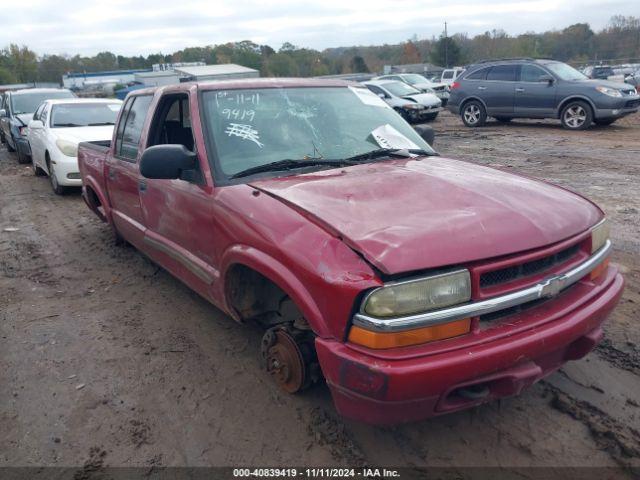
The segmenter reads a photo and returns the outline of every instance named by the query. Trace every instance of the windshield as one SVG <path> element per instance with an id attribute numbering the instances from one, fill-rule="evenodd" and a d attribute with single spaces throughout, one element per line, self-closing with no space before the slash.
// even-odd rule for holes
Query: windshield
<path id="1" fill-rule="evenodd" d="M 403 77 L 408 83 L 412 85 L 424 83 L 428 83 L 428 80 L 424 77 L 418 74 L 407 74 L 409 75 L 404 75 Z"/>
<path id="2" fill-rule="evenodd" d="M 585 75 L 574 68 L 566 64 L 562 63 L 549 63 L 544 66 L 554 73 L 558 77 L 562 80 L 568 81 L 579 80 L 584 80 L 588 78 Z"/>
<path id="3" fill-rule="evenodd" d="M 346 87 L 300 88 L 279 88 L 204 91 L 202 101 L 207 134 L 215 148 L 216 170 L 228 177 L 250 168 L 287 159 L 344 159 L 384 147 L 415 148 L 433 152 L 427 143 L 395 112 L 381 99 L 365 88 Z"/>
<path id="4" fill-rule="evenodd" d="M 40 92 L 16 94 L 11 96 L 12 110 L 13 114 L 32 114 L 43 101 L 50 99 L 75 98 L 72 92 L 65 90 L 59 90 L 61 91 Z"/>
<path id="5" fill-rule="evenodd" d="M 120 109 L 120 103 L 83 103 L 79 104 L 65 104 L 53 105 L 50 124 L 53 128 L 58 127 L 71 127 L 109 125 L 114 125 L 118 113 Z"/>
<path id="6" fill-rule="evenodd" d="M 404 96 L 420 94 L 421 92 L 413 87 L 401 82 L 391 82 L 380 85 L 392 94 L 399 97 L 404 97 Z"/>

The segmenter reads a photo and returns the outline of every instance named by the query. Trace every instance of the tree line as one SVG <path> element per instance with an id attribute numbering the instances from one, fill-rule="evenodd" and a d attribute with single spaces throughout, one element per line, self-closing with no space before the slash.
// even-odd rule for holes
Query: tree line
<path id="1" fill-rule="evenodd" d="M 492 30 L 472 37 L 462 32 L 446 37 L 419 39 L 415 34 L 412 39 L 395 45 L 362 46 L 331 48 L 320 51 L 285 43 L 277 51 L 267 45 L 260 45 L 248 40 L 201 47 L 189 47 L 170 54 L 157 53 L 144 56 L 124 56 L 105 51 L 91 57 L 78 55 L 46 54 L 39 56 L 26 46 L 11 44 L 0 51 L 0 84 L 36 82 L 60 82 L 62 75 L 69 72 L 91 72 L 124 69 L 145 69 L 159 63 L 203 61 L 208 64 L 235 63 L 259 70 L 262 76 L 314 76 L 350 73 L 379 72 L 385 65 L 429 62 L 441 66 L 463 65 L 482 59 L 526 56 L 552 58 L 576 64 L 612 60 L 640 62 L 640 18 L 628 16 L 613 16 L 606 27 L 596 32 L 587 23 L 577 23 L 563 29 L 536 33 L 531 32 L 513 36 L 502 30 Z"/>

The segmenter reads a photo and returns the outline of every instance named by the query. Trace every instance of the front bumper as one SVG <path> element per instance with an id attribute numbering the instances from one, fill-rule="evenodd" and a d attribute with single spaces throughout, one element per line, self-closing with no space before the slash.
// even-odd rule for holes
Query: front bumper
<path id="1" fill-rule="evenodd" d="M 599 105 L 594 112 L 595 119 L 609 119 L 620 118 L 637 112 L 640 108 L 640 96 L 636 95 L 637 96 L 629 96 L 618 99 L 608 99 L 605 105 Z"/>
<path id="2" fill-rule="evenodd" d="M 544 306 L 524 312 L 519 322 L 504 329 L 509 332 L 486 341 L 473 343 L 462 337 L 438 342 L 438 349 L 433 351 L 433 346 L 411 347 L 381 353 L 339 341 L 317 338 L 316 348 L 323 373 L 330 388 L 337 410 L 346 417 L 372 424 L 394 424 L 422 419 L 475 406 L 494 399 L 517 394 L 525 388 L 556 370 L 567 361 L 581 358 L 594 348 L 602 337 L 602 324 L 617 303 L 622 293 L 624 281 L 615 268 L 609 267 L 598 285 L 588 282 L 580 282 L 566 295 L 550 301 Z M 489 391 L 483 398 L 468 398 L 459 394 L 463 388 L 467 390 L 478 387 Z"/>
<path id="3" fill-rule="evenodd" d="M 436 105 L 432 106 L 425 106 L 425 108 L 420 110 L 405 109 L 405 111 L 411 120 L 418 121 L 429 117 L 438 114 L 442 109 L 440 105 Z"/>
<path id="4" fill-rule="evenodd" d="M 54 170 L 59 185 L 64 186 L 81 186 L 82 182 L 79 171 L 78 162 L 77 157 L 71 157 L 64 155 L 60 152 L 58 152 L 53 155 L 51 160 L 55 163 Z"/>

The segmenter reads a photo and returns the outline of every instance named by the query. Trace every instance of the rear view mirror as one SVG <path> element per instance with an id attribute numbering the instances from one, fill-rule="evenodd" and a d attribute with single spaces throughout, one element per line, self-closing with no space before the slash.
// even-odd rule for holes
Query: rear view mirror
<path id="1" fill-rule="evenodd" d="M 415 126 L 414 129 L 420 136 L 426 142 L 433 147 L 435 140 L 435 132 L 432 127 L 423 125 Z"/>
<path id="2" fill-rule="evenodd" d="M 193 171 L 197 166 L 196 154 L 186 149 L 183 145 L 173 144 L 166 145 L 158 145 L 147 148 L 142 155 L 140 163 L 140 174 L 146 178 L 153 179 L 191 179 L 193 176 Z"/>
<path id="3" fill-rule="evenodd" d="M 0 109 L 0 118 L 4 118 L 7 117 L 7 113 L 5 109 Z"/>

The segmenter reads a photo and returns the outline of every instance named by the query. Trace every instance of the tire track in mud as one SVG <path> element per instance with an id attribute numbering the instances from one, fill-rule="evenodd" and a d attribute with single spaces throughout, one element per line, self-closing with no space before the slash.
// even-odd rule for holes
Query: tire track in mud
<path id="1" fill-rule="evenodd" d="M 597 445 L 606 452 L 623 467 L 629 468 L 638 466 L 637 462 L 640 458 L 640 432 L 631 426 L 624 424 L 613 418 L 602 410 L 587 402 L 573 397 L 555 387 L 546 381 L 541 381 L 543 387 L 552 394 L 551 406 L 561 412 L 584 424 L 589 430 Z"/>
<path id="2" fill-rule="evenodd" d="M 628 371 L 638 376 L 638 382 L 640 382 L 640 350 L 637 345 L 627 341 L 626 347 L 631 351 L 624 351 L 614 346 L 612 341 L 605 337 L 595 350 L 598 355 L 604 359 L 617 367 Z"/>

